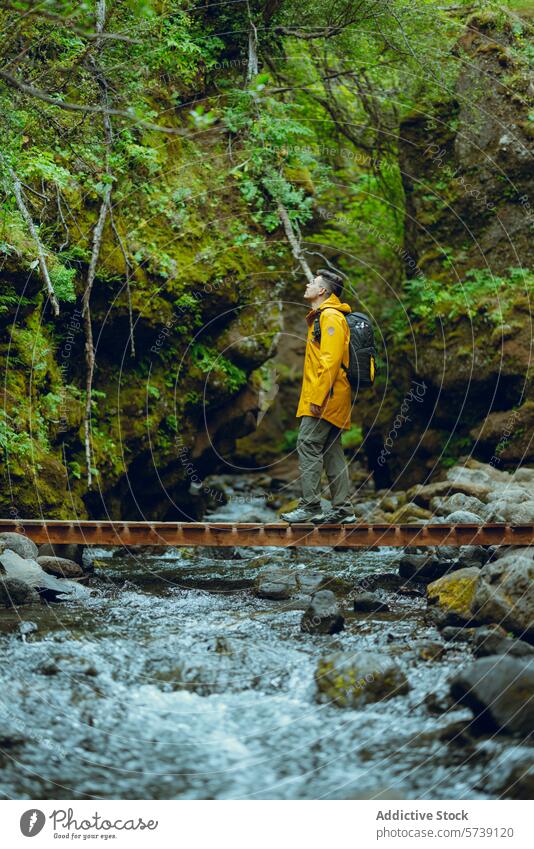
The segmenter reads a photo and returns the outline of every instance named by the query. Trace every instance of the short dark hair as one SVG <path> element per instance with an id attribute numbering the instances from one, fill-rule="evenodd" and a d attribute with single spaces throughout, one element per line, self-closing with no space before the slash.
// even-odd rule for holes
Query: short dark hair
<path id="1" fill-rule="evenodd" d="M 341 275 L 329 269 L 317 269 L 316 275 L 322 278 L 328 291 L 339 296 L 343 290 L 344 281 Z"/>

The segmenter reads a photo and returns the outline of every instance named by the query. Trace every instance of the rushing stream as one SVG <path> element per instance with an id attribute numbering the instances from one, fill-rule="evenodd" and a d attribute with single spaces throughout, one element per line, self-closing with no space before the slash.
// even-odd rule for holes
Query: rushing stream
<path id="1" fill-rule="evenodd" d="M 420 640 L 443 641 L 426 616 L 426 603 L 422 595 L 384 593 L 392 612 L 360 616 L 346 611 L 346 630 L 334 636 L 311 636 L 299 630 L 306 597 L 272 602 L 255 597 L 250 588 L 259 569 L 269 563 L 285 563 L 298 571 L 317 570 L 356 582 L 367 575 L 394 571 L 400 552 L 391 548 L 365 552 L 322 549 L 241 549 L 234 551 L 202 549 L 160 549 L 128 554 L 114 549 L 94 551 L 96 568 L 89 599 L 2 613 L 0 714 L 2 795 L 9 798 L 365 798 L 380 795 L 392 798 L 486 798 L 483 775 L 503 744 L 497 740 L 466 737 L 463 728 L 472 715 L 465 709 L 434 715 L 423 701 L 429 693 L 445 693 L 451 672 L 466 660 L 466 645 L 448 643 L 443 659 L 428 662 L 420 657 L 416 647 Z M 319 657 L 331 651 L 369 648 L 394 655 L 410 680 L 410 693 L 356 711 L 316 702 L 315 671 Z M 211 517 L 219 519 L 272 519 L 276 516 L 260 499 L 245 505 L 231 501 Z"/>

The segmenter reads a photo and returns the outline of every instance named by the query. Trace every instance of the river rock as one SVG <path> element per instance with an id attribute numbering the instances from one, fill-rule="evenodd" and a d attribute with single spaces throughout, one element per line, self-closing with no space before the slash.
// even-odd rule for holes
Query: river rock
<path id="1" fill-rule="evenodd" d="M 307 569 L 304 569 L 296 574 L 296 578 L 299 591 L 306 594 L 311 595 L 319 590 L 325 581 L 325 577 L 324 573 Z"/>
<path id="2" fill-rule="evenodd" d="M 511 475 L 511 479 L 514 483 L 518 483 L 523 485 L 527 485 L 531 487 L 531 492 L 534 487 L 534 468 L 521 467 L 513 472 Z"/>
<path id="3" fill-rule="evenodd" d="M 456 700 L 469 706 L 478 724 L 483 728 L 489 730 L 500 730 L 525 736 L 531 734 L 534 726 L 534 661 L 504 656 L 490 656 L 475 661 L 459 673 L 451 682 L 450 688 L 451 694 Z"/>
<path id="4" fill-rule="evenodd" d="M 402 505 L 389 517 L 389 521 L 393 524 L 398 523 L 406 523 L 415 522 L 418 520 L 427 520 L 432 518 L 432 513 L 428 510 L 420 506 L 413 502 L 409 502 Z"/>
<path id="5" fill-rule="evenodd" d="M 430 551 L 428 553 L 418 554 L 411 554 L 403 556 L 399 563 L 399 574 L 402 578 L 424 582 L 433 581 L 458 567 L 459 564 L 454 560 Z"/>
<path id="6" fill-rule="evenodd" d="M 534 560 L 527 556 L 510 552 L 506 556 L 485 565 L 481 570 L 472 605 L 474 613 L 481 622 L 501 624 L 520 636 L 534 637 Z"/>
<path id="7" fill-rule="evenodd" d="M 491 767 L 485 775 L 482 782 L 478 785 L 481 790 L 503 797 L 520 800 L 532 800 L 534 796 L 534 759 L 532 749 L 525 747 L 515 747 L 504 752 L 491 762 Z"/>
<path id="8" fill-rule="evenodd" d="M 468 511 L 473 513 L 478 516 L 482 517 L 488 507 L 479 498 L 461 493 L 455 493 L 455 494 L 443 500 L 439 500 L 435 510 L 436 515 L 444 516 L 449 515 L 455 511 Z"/>
<path id="9" fill-rule="evenodd" d="M 340 632 L 344 627 L 344 618 L 338 605 L 335 594 L 330 590 L 320 590 L 314 594 L 309 605 L 302 618 L 300 628 L 302 632 L 312 634 L 334 634 Z"/>
<path id="10" fill-rule="evenodd" d="M 366 704 L 383 700 L 406 694 L 409 689 L 408 681 L 403 671 L 388 656 L 374 652 L 363 652 L 339 652 L 328 655 L 320 660 L 315 675 L 318 701 L 331 703 L 339 707 L 352 708 L 360 708 Z"/>
<path id="11" fill-rule="evenodd" d="M 446 626 L 441 629 L 441 637 L 448 642 L 470 642 L 473 638 L 475 632 L 475 628 L 468 628 L 456 626 Z"/>
<path id="12" fill-rule="evenodd" d="M 39 603 L 40 599 L 39 595 L 34 588 L 22 580 L 12 577 L 1 576 L 0 579 L 0 605 L 4 607 L 16 607 L 24 605 Z"/>
<path id="13" fill-rule="evenodd" d="M 521 657 L 534 656 L 534 646 L 522 640 L 508 638 L 502 628 L 497 629 L 485 627 L 476 629 L 473 638 L 473 649 L 475 657 L 484 657 L 492 655 L 508 655 L 516 657 Z"/>
<path id="14" fill-rule="evenodd" d="M 499 501 L 503 501 L 518 504 L 524 503 L 532 500 L 533 496 L 533 490 L 531 486 L 521 486 L 510 483 L 504 486 L 499 486 L 490 492 L 487 499 L 489 504 Z"/>
<path id="15" fill-rule="evenodd" d="M 56 556 L 39 556 L 36 561 L 41 568 L 46 572 L 59 578 L 74 578 L 83 577 L 84 572 L 80 565 L 68 559 Z"/>
<path id="16" fill-rule="evenodd" d="M 16 552 L 9 549 L 0 554 L 0 561 L 4 567 L 8 576 L 18 579 L 38 590 L 52 601 L 59 594 L 63 595 L 81 597 L 89 594 L 89 590 L 76 582 L 65 578 L 59 580 L 55 575 L 47 574 L 35 560 L 20 557 Z"/>
<path id="17" fill-rule="evenodd" d="M 70 543 L 61 544 L 57 543 L 52 544 L 48 543 L 44 543 L 39 546 L 38 555 L 35 559 L 39 562 L 41 557 L 53 557 L 66 559 L 84 568 L 84 546 L 80 544 Z"/>
<path id="18" fill-rule="evenodd" d="M 430 661 L 441 660 L 444 654 L 444 648 L 442 644 L 435 641 L 426 640 L 424 641 L 417 642 L 415 646 L 418 657 L 423 660 Z"/>
<path id="19" fill-rule="evenodd" d="M 284 600 L 288 599 L 298 591 L 296 573 L 284 567 L 265 567 L 257 576 L 254 583 L 254 592 L 257 597 L 272 600 Z"/>
<path id="20" fill-rule="evenodd" d="M 488 505 L 488 509 L 486 515 L 486 521 L 491 522 L 508 522 L 512 524 L 530 524 L 534 522 L 534 500 L 530 499 L 521 502 L 517 502 L 513 500 L 495 500 Z"/>
<path id="21" fill-rule="evenodd" d="M 463 466 L 457 465 L 448 470 L 446 477 L 450 481 L 454 483 L 468 483 L 487 487 L 494 490 L 499 483 L 504 484 L 510 482 L 510 475 L 506 472 L 498 469 L 490 464 L 485 464 L 474 460 L 470 460 Z"/>
<path id="22" fill-rule="evenodd" d="M 472 606 L 479 581 L 481 570 L 475 567 L 469 567 L 452 572 L 429 584 L 427 588 L 427 595 L 429 604 L 437 604 L 441 611 L 463 621 L 469 621 L 472 617 Z"/>
<path id="23" fill-rule="evenodd" d="M 448 498 L 458 492 L 474 497 L 484 503 L 491 489 L 489 486 L 479 485 L 467 482 L 454 482 L 446 480 L 425 485 L 418 484 L 408 490 L 407 493 L 408 498 L 423 507 L 429 509 L 434 509 L 434 506 L 439 506 L 442 500 Z"/>
<path id="24" fill-rule="evenodd" d="M 355 612 L 368 613 L 389 612 L 390 609 L 387 603 L 383 602 L 372 593 L 368 592 L 363 592 L 356 595 L 353 600 L 353 608 Z"/>
<path id="25" fill-rule="evenodd" d="M 28 536 L 14 532 L 4 532 L 0 534 L 0 541 L 4 543 L 4 549 L 14 551 L 21 557 L 35 559 L 38 554 L 38 547 Z"/>
<path id="26" fill-rule="evenodd" d="M 465 510 L 455 510 L 442 518 L 440 522 L 451 524 L 475 524 L 479 525 L 485 523 L 483 517 L 471 511 Z"/>

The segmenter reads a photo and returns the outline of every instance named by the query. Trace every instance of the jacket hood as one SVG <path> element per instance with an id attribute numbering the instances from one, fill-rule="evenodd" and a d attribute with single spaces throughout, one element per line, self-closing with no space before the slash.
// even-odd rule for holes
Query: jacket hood
<path id="1" fill-rule="evenodd" d="M 344 313 L 350 313 L 352 309 L 349 304 L 341 302 L 337 295 L 336 296 L 333 292 L 321 305 L 318 309 L 313 309 L 307 314 L 306 319 L 309 322 L 314 319 L 317 313 L 327 308 L 334 308 Z"/>

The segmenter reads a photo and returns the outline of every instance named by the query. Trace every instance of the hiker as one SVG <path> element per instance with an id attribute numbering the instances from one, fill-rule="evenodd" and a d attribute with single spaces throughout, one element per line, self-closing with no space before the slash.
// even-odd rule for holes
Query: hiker
<path id="1" fill-rule="evenodd" d="M 296 415 L 300 422 L 297 444 L 300 471 L 301 497 L 295 510 L 281 514 L 281 519 L 290 523 L 303 522 L 324 523 L 352 523 L 356 521 L 349 497 L 350 486 L 348 470 L 341 442 L 342 431 L 350 428 L 351 398 L 351 387 L 345 370 L 349 363 L 349 347 L 350 331 L 344 315 L 351 313 L 351 307 L 340 300 L 343 283 L 341 276 L 329 270 L 319 268 L 313 281 L 307 284 L 304 296 L 312 308 L 306 317 L 308 329 L 301 394 Z M 324 464 L 329 484 L 332 506 L 322 512 L 320 498 L 320 482 Z M 314 324 L 319 315 L 320 341 L 316 341 Z"/>

